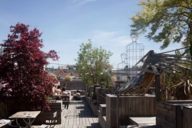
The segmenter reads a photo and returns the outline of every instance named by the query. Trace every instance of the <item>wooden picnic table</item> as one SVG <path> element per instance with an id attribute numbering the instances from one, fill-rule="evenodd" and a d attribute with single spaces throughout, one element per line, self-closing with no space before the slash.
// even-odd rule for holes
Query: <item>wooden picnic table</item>
<path id="1" fill-rule="evenodd" d="M 20 127 L 21 127 L 21 126 L 18 121 L 19 119 L 22 120 L 24 121 L 22 122 L 24 122 L 26 126 L 24 127 L 29 128 L 30 128 L 35 119 L 40 113 L 42 111 L 19 111 L 21 112 L 17 112 L 8 118 L 16 120 L 17 125 Z"/>

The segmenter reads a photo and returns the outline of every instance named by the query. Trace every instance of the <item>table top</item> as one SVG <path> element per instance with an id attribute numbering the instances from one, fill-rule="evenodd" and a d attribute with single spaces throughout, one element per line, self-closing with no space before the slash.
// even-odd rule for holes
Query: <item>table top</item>
<path id="1" fill-rule="evenodd" d="M 130 117 L 130 119 L 139 125 L 142 124 L 143 125 L 147 125 L 145 126 L 150 125 L 156 125 L 156 117 Z"/>
<path id="2" fill-rule="evenodd" d="M 23 119 L 26 118 L 35 118 L 39 115 L 41 111 L 19 111 L 21 112 L 17 112 L 8 118 L 12 119 L 21 118 Z"/>
<path id="3" fill-rule="evenodd" d="M 0 119 L 0 128 L 10 123 L 11 123 L 11 121 L 6 119 Z"/>

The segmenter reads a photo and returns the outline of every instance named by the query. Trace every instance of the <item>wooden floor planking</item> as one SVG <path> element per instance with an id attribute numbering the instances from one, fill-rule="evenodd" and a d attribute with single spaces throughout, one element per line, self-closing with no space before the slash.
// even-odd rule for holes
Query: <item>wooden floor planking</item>
<path id="1" fill-rule="evenodd" d="M 83 101 L 72 101 L 68 109 L 65 109 L 63 106 L 62 113 L 62 124 L 60 125 L 56 125 L 55 128 L 100 128 L 98 121 L 98 118 L 93 116 L 93 115 L 90 109 L 87 104 Z"/>

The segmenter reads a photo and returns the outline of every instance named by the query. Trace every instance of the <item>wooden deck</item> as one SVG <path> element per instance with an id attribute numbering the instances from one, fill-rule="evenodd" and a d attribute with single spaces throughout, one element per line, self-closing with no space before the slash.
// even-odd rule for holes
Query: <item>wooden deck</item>
<path id="1" fill-rule="evenodd" d="M 62 123 L 61 125 L 57 125 L 53 128 L 100 128 L 100 126 L 98 122 L 98 117 L 94 117 L 93 114 L 90 109 L 88 105 L 83 101 L 71 101 L 71 102 L 68 109 L 67 109 L 62 106 Z"/>

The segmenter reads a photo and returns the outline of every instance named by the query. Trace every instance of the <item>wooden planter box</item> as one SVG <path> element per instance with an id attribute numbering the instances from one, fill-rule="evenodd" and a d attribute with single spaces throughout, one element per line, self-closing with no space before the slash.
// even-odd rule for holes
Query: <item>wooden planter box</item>
<path id="1" fill-rule="evenodd" d="M 192 126 L 192 106 L 185 106 L 183 109 L 183 128 L 191 128 Z"/>
<path id="2" fill-rule="evenodd" d="M 50 109 L 52 110 L 48 111 L 42 111 L 35 120 L 34 124 L 61 124 L 61 110 L 62 112 L 61 107 L 62 101 L 58 100 L 60 101 L 57 101 L 49 103 L 50 105 Z"/>
<path id="3" fill-rule="evenodd" d="M 99 123 L 102 128 L 106 128 L 106 104 L 100 104 L 99 108 L 99 112 L 98 116 L 99 120 Z"/>
<path id="4" fill-rule="evenodd" d="M 159 103 L 157 105 L 157 119 L 156 117 L 157 126 L 161 128 L 191 128 L 192 124 L 192 112 L 191 108 L 185 107 L 187 105 L 192 104 L 192 101 L 167 101 L 169 102 Z"/>
<path id="5" fill-rule="evenodd" d="M 120 96 L 119 98 L 115 95 L 113 95 L 107 94 L 106 101 L 106 111 L 107 127 L 110 128 L 115 128 L 117 127 L 117 123 L 119 123 L 119 125 L 127 125 L 128 123 L 129 117 L 143 117 L 152 116 L 156 116 L 156 105 L 155 96 Z M 117 121 L 118 119 L 119 121 L 119 122 Z"/>
<path id="6" fill-rule="evenodd" d="M 106 102 L 106 95 L 109 91 L 109 89 L 105 89 L 98 87 L 96 89 L 97 102 L 98 106 L 100 104 L 105 104 Z"/>
<path id="7" fill-rule="evenodd" d="M 86 99 L 85 99 L 90 108 L 94 115 L 94 116 L 98 116 L 98 111 L 99 107 L 96 103 L 96 100 L 92 100 L 90 97 L 86 97 Z"/>

